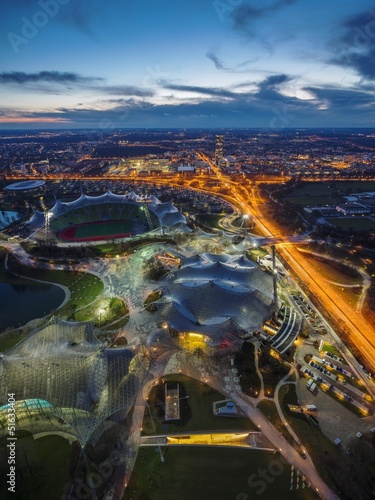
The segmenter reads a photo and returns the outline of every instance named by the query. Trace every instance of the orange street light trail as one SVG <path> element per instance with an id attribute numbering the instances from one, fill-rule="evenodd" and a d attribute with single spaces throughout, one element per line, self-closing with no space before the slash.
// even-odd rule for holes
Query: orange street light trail
<path id="1" fill-rule="evenodd" d="M 308 260 L 294 247 L 280 245 L 278 250 L 296 276 L 302 281 L 319 302 L 325 311 L 339 324 L 345 323 L 346 329 L 351 341 L 358 349 L 371 368 L 375 371 L 375 330 L 361 315 L 349 307 L 336 291 L 332 288 L 310 264 Z M 261 198 L 256 188 L 251 189 L 251 194 L 245 186 L 234 183 L 214 165 L 206 155 L 201 155 L 202 159 L 209 163 L 216 176 L 230 187 L 233 197 L 242 205 L 244 213 L 250 213 L 258 227 L 266 236 L 274 237 L 281 231 L 261 213 L 260 204 L 266 205 L 265 201 Z"/>

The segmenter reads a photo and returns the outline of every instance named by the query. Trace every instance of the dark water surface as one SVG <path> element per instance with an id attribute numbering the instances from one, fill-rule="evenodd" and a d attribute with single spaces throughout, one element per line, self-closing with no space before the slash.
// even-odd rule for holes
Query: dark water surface
<path id="1" fill-rule="evenodd" d="M 21 324 L 22 325 L 35 318 L 42 317 L 57 308 L 63 302 L 65 295 L 63 289 L 57 286 L 44 284 L 17 278 L 14 283 L 9 283 L 1 281 L 3 279 L 0 274 L 0 332 L 8 327 L 17 327 Z"/>

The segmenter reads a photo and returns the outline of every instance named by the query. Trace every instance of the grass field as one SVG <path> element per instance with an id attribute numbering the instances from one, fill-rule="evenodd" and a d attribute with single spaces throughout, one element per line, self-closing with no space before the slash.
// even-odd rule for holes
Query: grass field
<path id="1" fill-rule="evenodd" d="M 284 199 L 296 205 L 303 206 L 309 206 L 313 207 L 316 206 L 333 205 L 343 201 L 344 200 L 340 197 L 316 196 L 312 196 L 308 194 L 304 195 L 298 196 L 289 196 Z"/>
<path id="2" fill-rule="evenodd" d="M 357 217 L 331 217 L 327 219 L 328 222 L 339 228 L 344 229 L 349 229 L 357 231 L 374 230 L 375 228 L 375 221 L 367 217 Z"/>
<path id="3" fill-rule="evenodd" d="M 222 219 L 225 214 L 219 214 L 203 213 L 199 213 L 195 215 L 197 222 L 217 229 L 219 228 L 219 224 L 218 223 L 220 219 Z"/>
<path id="4" fill-rule="evenodd" d="M 332 345 L 327 343 L 323 343 L 322 350 L 322 351 L 327 352 L 328 352 L 335 355 L 340 358 L 344 358 L 343 357 L 341 353 L 336 347 Z M 347 363 L 344 359 L 344 363 L 347 364 Z"/>
<path id="5" fill-rule="evenodd" d="M 132 228 L 132 223 L 128 220 L 111 220 L 107 221 L 100 221 L 76 225 L 67 227 L 61 230 L 58 237 L 63 240 L 70 241 L 95 240 L 99 240 L 105 238 L 109 238 L 118 236 L 129 235 L 133 233 Z"/>
<path id="6" fill-rule="evenodd" d="M 352 193 L 357 193 L 369 191 L 375 191 L 375 181 L 350 181 L 336 182 L 328 181 L 326 182 L 307 182 L 296 188 L 283 199 L 286 200 L 297 205 L 306 206 L 333 205 L 345 201 L 344 196 L 349 195 Z"/>
<path id="7" fill-rule="evenodd" d="M 342 196 L 338 193 L 331 183 L 317 182 L 319 183 L 305 183 L 301 186 L 295 189 L 284 198 L 286 200 L 297 205 L 308 206 L 331 205 L 339 202 L 343 200 Z"/>
<path id="8" fill-rule="evenodd" d="M 324 255 L 320 258 L 303 251 L 303 256 L 308 259 L 310 264 L 330 285 L 342 298 L 348 306 L 355 308 L 360 297 L 362 289 L 363 281 L 361 276 L 355 269 L 349 268 L 343 263 L 342 265 L 338 265 L 334 262 L 328 260 L 324 260 Z"/>
<path id="9" fill-rule="evenodd" d="M 5 463 L 6 453 L 5 453 L 7 441 L 5 437 L 0 440 L 1 449 L 5 451 L 0 455 L 0 468 L 3 481 L 0 495 L 3 500 L 14 499 L 26 500 L 53 499 L 62 498 L 63 489 L 69 479 L 68 463 L 70 450 L 70 444 L 60 436 L 52 435 L 35 439 L 27 432 L 19 432 L 17 436 L 16 449 L 16 494 L 7 492 L 6 485 L 6 475 L 9 471 L 9 465 Z"/>
<path id="10" fill-rule="evenodd" d="M 17 344 L 27 336 L 29 332 L 23 328 L 21 329 L 12 329 L 11 331 L 4 333 L 0 336 L 0 352 L 5 352 L 13 347 Z"/>
<path id="11" fill-rule="evenodd" d="M 213 413 L 213 402 L 226 399 L 221 393 L 211 388 L 207 385 L 194 379 L 181 375 L 170 375 L 163 377 L 164 380 L 180 382 L 183 386 L 184 394 L 181 390 L 181 395 L 185 394 L 184 399 L 180 401 L 181 409 L 182 422 L 178 423 L 163 423 L 164 419 L 164 393 L 163 388 L 160 383 L 161 391 L 154 388 L 151 392 L 148 400 L 151 409 L 155 426 L 155 431 L 148 411 L 146 411 L 143 427 L 143 433 L 148 435 L 153 434 L 186 432 L 210 430 L 257 430 L 256 426 L 246 417 L 234 418 L 216 417 Z"/>
<path id="12" fill-rule="evenodd" d="M 341 191 L 346 194 L 355 193 L 359 193 L 368 191 L 370 192 L 375 191 L 375 181 L 344 181 L 340 182 L 336 182 L 330 183 L 337 189 Z"/>
<path id="13" fill-rule="evenodd" d="M 249 500 L 254 497 L 263 500 L 307 500 L 318 498 L 313 491 L 308 487 L 290 490 L 291 467 L 277 454 L 262 451 L 225 448 L 195 447 L 175 447 L 163 448 L 165 462 L 161 462 L 159 454 L 154 448 L 140 448 L 136 464 L 123 500 L 215 500 L 234 499 Z M 258 469 L 272 470 L 270 468 L 278 469 L 278 475 L 271 476 L 269 484 L 259 478 Z"/>
<path id="14" fill-rule="evenodd" d="M 73 319 L 77 321 L 94 321 L 98 326 L 102 327 L 115 321 L 114 328 L 118 328 L 128 322 L 128 318 L 125 317 L 128 313 L 127 305 L 120 298 L 99 298 L 104 288 L 103 282 L 98 277 L 88 273 L 65 271 L 58 271 L 46 270 L 22 267 L 19 272 L 24 276 L 48 282 L 61 284 L 68 288 L 70 292 L 70 297 L 67 303 L 54 314 L 63 318 Z M 0 337 L 0 352 L 7 350 L 19 342 L 26 335 L 23 330 L 16 330 L 10 334 L 7 334 Z"/>
<path id="15" fill-rule="evenodd" d="M 60 284 L 66 286 L 69 290 L 71 295 L 69 301 L 56 313 L 60 316 L 69 318 L 78 309 L 80 309 L 95 301 L 104 289 L 104 285 L 100 278 L 92 274 L 72 271 L 59 271 L 27 267 L 17 265 L 16 272 L 25 277 L 31 278 L 52 283 Z"/>
<path id="16" fill-rule="evenodd" d="M 363 285 L 363 280 L 359 272 L 354 269 L 349 267 L 342 263 L 342 265 L 338 265 L 334 262 L 324 258 L 324 254 L 322 257 L 317 257 L 302 250 L 302 255 L 307 258 L 312 266 L 319 271 L 326 280 L 345 285 Z"/>
<path id="17" fill-rule="evenodd" d="M 123 324 L 123 322 L 127 323 L 128 318 L 124 318 L 128 313 L 129 311 L 127 306 L 122 299 L 116 297 L 112 298 L 105 297 L 99 299 L 83 308 L 76 311 L 73 318 L 77 321 L 94 321 L 97 327 L 101 327 L 114 322 L 117 328 L 119 323 Z"/>
<path id="18" fill-rule="evenodd" d="M 258 405 L 258 407 L 263 414 L 265 415 L 275 428 L 279 430 L 279 431 L 291 445 L 296 447 L 297 450 L 297 445 L 294 439 L 290 433 L 289 433 L 280 417 L 275 404 L 272 400 L 268 400 L 264 399 Z"/>
<path id="19" fill-rule="evenodd" d="M 88 224 L 76 227 L 75 238 L 85 238 L 93 236 L 99 236 L 115 234 L 130 233 L 132 230 L 131 222 L 127 220 L 123 220 L 121 221 L 107 221 L 97 222 L 92 224 Z"/>
<path id="20" fill-rule="evenodd" d="M 321 254 L 323 258 L 326 256 L 331 257 L 342 260 L 342 261 L 347 260 L 348 264 L 352 264 L 356 266 L 362 266 L 363 262 L 355 250 L 353 252 L 353 249 L 350 251 L 345 248 L 337 245 L 317 244 L 312 243 L 304 246 L 305 250 Z"/>

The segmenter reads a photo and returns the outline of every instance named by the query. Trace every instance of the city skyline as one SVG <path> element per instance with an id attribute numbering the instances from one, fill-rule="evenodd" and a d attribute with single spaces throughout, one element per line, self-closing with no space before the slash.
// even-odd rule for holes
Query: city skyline
<path id="1" fill-rule="evenodd" d="M 35 2 L 24 0 L 15 6 L 7 0 L 1 21 L 3 36 L 0 53 L 3 62 L 0 73 L 2 96 L 0 107 L 0 128 L 97 128 L 101 129 L 153 127 L 201 128 L 224 127 L 261 127 L 275 132 L 292 127 L 370 127 L 374 121 L 374 90 L 375 14 L 372 1 L 362 0 L 355 4 L 346 1 L 326 6 L 322 0 L 315 1 L 313 8 L 300 0 L 278 0 L 259 2 L 228 0 L 177 4 L 167 1 L 157 5 L 148 0 L 138 5 L 113 0 L 106 5 L 99 1 L 49 0 Z"/>

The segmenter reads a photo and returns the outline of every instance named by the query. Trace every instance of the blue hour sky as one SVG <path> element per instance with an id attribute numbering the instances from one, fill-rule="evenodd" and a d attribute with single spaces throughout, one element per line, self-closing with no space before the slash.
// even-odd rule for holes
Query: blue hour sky
<path id="1" fill-rule="evenodd" d="M 156 0 L 2 0 L 0 58 L 0 128 L 83 128 L 172 127 L 258 127 L 276 130 L 288 127 L 364 127 L 374 125 L 375 57 L 375 6 L 373 1 L 361 0 L 203 0 L 179 1 Z"/>

